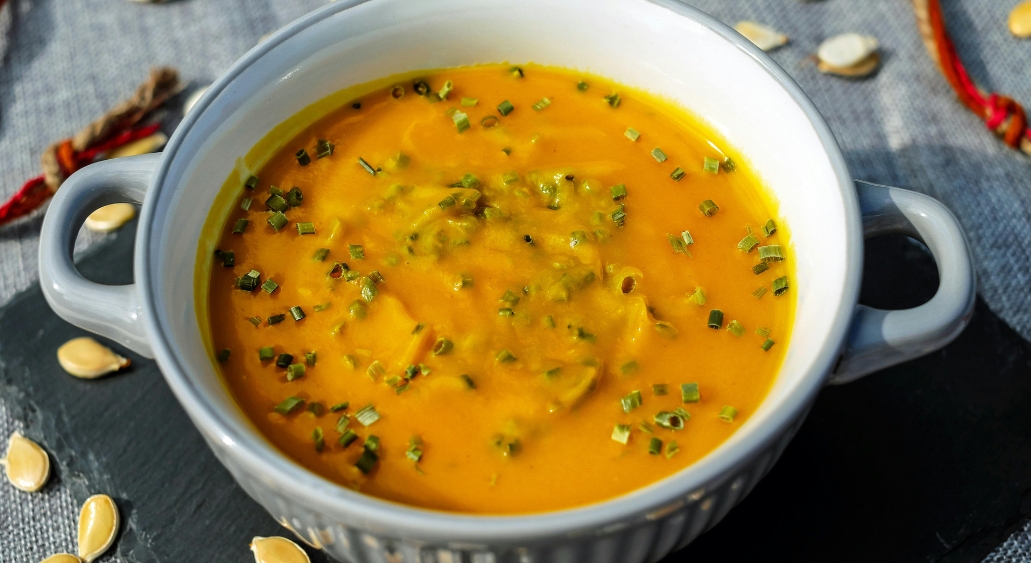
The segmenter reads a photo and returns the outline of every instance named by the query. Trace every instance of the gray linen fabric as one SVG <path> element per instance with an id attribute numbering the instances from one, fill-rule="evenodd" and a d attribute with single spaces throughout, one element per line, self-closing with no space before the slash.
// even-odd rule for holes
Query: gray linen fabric
<path id="1" fill-rule="evenodd" d="M 825 115 L 840 142 L 855 177 L 916 190 L 939 198 L 955 211 L 968 233 L 975 255 L 980 293 L 991 308 L 1025 337 L 1031 336 L 1031 310 L 1028 306 L 1031 257 L 1031 159 L 1005 147 L 985 130 L 983 123 L 962 108 L 925 53 L 907 0 L 824 0 L 816 3 L 793 0 L 690 0 L 693 4 L 731 24 L 747 18 L 772 25 L 791 35 L 791 43 L 772 56 L 792 74 Z M 156 5 L 113 0 L 10 0 L 0 14 L 0 194 L 6 199 L 26 178 L 38 174 L 38 156 L 48 143 L 67 136 L 130 92 L 153 64 L 169 64 L 178 67 L 186 81 L 208 84 L 264 35 L 321 4 L 321 0 L 182 0 Z M 1007 13 L 1018 0 L 951 0 L 944 3 L 949 24 L 971 73 L 985 86 L 1031 104 L 1031 41 L 1016 41 L 1004 30 Z M 0 562 L 34 562 L 59 549 L 72 550 L 76 508 L 67 488 L 60 484 L 41 495 L 21 494 L 4 484 L 0 488 Z M 808 57 L 826 36 L 853 31 L 876 35 L 883 46 L 883 69 L 869 80 L 852 81 L 821 75 Z M 34 281 L 40 215 L 0 231 L 0 304 Z M 1031 562 L 1031 530 L 1025 528 L 988 559 L 993 562 Z M 20 425 L 0 405 L 0 438 Z M 82 248 L 102 237 L 86 233 L 78 243 Z M 168 121 L 174 121 L 178 108 L 171 109 Z"/>

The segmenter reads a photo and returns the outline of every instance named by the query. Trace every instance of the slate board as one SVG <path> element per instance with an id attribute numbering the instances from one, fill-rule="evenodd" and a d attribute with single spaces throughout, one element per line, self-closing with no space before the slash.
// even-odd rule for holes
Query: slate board
<path id="1" fill-rule="evenodd" d="M 1031 516 L 1031 347 L 978 302 L 973 324 L 955 343 L 939 353 L 874 375 L 850 385 L 824 389 L 806 423 L 773 470 L 720 525 L 665 561 L 979 561 Z M 43 443 L 56 462 L 54 481 L 70 487 L 79 502 L 94 492 L 106 492 L 117 500 L 125 523 L 116 549 L 126 561 L 193 563 L 251 560 L 245 547 L 252 536 L 284 534 L 281 527 L 237 487 L 207 448 L 152 363 L 132 355 L 133 367 L 125 373 L 94 381 L 79 381 L 60 370 L 54 352 L 61 343 L 84 333 L 52 314 L 37 286 L 23 293 L 0 311 L 0 400 L 27 424 L 28 434 Z M 862 301 L 870 305 L 895 308 L 918 305 L 934 293 L 938 273 L 922 247 L 898 236 L 869 241 Z M 105 283 L 130 282 L 133 224 L 79 262 L 79 268 L 88 278 Z M 312 551 L 313 562 L 327 561 Z"/>

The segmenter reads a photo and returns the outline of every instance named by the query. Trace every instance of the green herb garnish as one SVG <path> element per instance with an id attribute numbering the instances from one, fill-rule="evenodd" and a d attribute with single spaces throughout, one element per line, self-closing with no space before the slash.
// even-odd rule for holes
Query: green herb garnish
<path id="1" fill-rule="evenodd" d="M 502 101 L 497 107 L 498 112 L 503 116 L 506 116 L 514 110 L 514 106 L 507 100 Z"/>
<path id="2" fill-rule="evenodd" d="M 642 405 L 643 398 L 641 392 L 638 390 L 634 390 L 622 398 L 620 402 L 624 413 L 629 413 Z"/>
<path id="3" fill-rule="evenodd" d="M 622 424 L 616 424 L 611 435 L 611 439 L 624 445 L 628 443 L 630 437 L 631 431 L 630 425 Z"/>
<path id="4" fill-rule="evenodd" d="M 718 416 L 720 420 L 728 423 L 733 422 L 736 417 L 738 413 L 737 409 L 731 406 L 723 406 Z"/>
<path id="5" fill-rule="evenodd" d="M 716 214 L 719 209 L 717 205 L 711 200 L 704 200 L 699 206 L 700 211 L 706 216 L 710 217 Z"/>
<path id="6" fill-rule="evenodd" d="M 781 277 L 774 280 L 772 284 L 772 291 L 775 296 L 779 296 L 786 292 L 789 288 L 789 283 L 787 277 Z"/>
<path id="7" fill-rule="evenodd" d="M 305 149 L 301 149 L 296 152 L 295 156 L 298 162 L 302 166 L 307 166 L 311 161 L 311 160 Z"/>
<path id="8" fill-rule="evenodd" d="M 357 412 L 354 418 L 365 427 L 368 427 L 380 419 L 380 415 L 372 404 L 368 404 Z"/>
<path id="9" fill-rule="evenodd" d="M 628 127 L 624 134 L 627 138 L 633 142 L 635 142 L 640 138 L 640 133 L 636 130 L 630 127 Z"/>
<path id="10" fill-rule="evenodd" d="M 700 401 L 700 396 L 699 385 L 696 383 L 683 383 L 681 387 L 682 403 L 696 403 Z"/>
<path id="11" fill-rule="evenodd" d="M 657 162 L 661 163 L 667 160 L 667 156 L 660 148 L 656 147 L 650 153 Z"/>
<path id="12" fill-rule="evenodd" d="M 703 171 L 709 173 L 714 174 L 718 174 L 720 168 L 720 164 L 718 160 L 713 158 L 705 157 L 703 163 Z"/>
<path id="13" fill-rule="evenodd" d="M 275 406 L 273 410 L 277 413 L 284 415 L 292 414 L 302 408 L 304 404 L 304 400 L 295 396 L 291 396 Z"/>
<path id="14" fill-rule="evenodd" d="M 232 231 L 233 234 L 243 234 L 249 222 L 247 219 L 238 219 L 234 224 Z"/>
<path id="15" fill-rule="evenodd" d="M 313 222 L 297 222 L 296 227 L 299 235 L 312 235 L 316 234 L 316 231 Z"/>

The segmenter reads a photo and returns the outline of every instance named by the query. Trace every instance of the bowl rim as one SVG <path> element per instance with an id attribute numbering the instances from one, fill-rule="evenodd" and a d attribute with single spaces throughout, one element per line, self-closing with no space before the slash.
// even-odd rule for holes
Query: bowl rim
<path id="1" fill-rule="evenodd" d="M 286 456 L 259 435 L 220 412 L 202 389 L 192 383 L 173 348 L 166 326 L 162 325 L 157 292 L 153 291 L 158 261 L 149 251 L 152 241 L 158 239 L 163 220 L 155 207 L 169 170 L 188 133 L 214 99 L 245 70 L 284 42 L 325 19 L 373 0 L 340 0 L 317 9 L 284 26 L 242 56 L 213 83 L 176 130 L 165 149 L 142 210 L 135 255 L 135 276 L 142 300 L 146 330 L 165 380 L 212 448 L 222 448 L 249 473 L 263 476 L 263 485 L 274 488 L 280 496 L 290 495 L 296 503 L 316 512 L 362 528 L 386 531 L 392 535 L 434 541 L 524 543 L 551 537 L 580 534 L 646 517 L 649 512 L 685 500 L 686 495 L 721 482 L 783 435 L 805 413 L 829 373 L 847 333 L 858 298 L 862 268 L 862 232 L 859 204 L 848 168 L 835 137 L 814 104 L 791 77 L 766 54 L 727 25 L 680 0 L 635 0 L 663 7 L 675 15 L 695 21 L 746 54 L 784 89 L 804 114 L 816 134 L 835 174 L 846 214 L 845 241 L 847 252 L 843 292 L 826 340 L 808 372 L 802 375 L 796 388 L 770 416 L 769 424 L 753 428 L 729 449 L 720 450 L 667 477 L 623 495 L 572 508 L 548 512 L 506 515 L 452 513 L 401 504 L 356 492 L 313 473 Z"/>

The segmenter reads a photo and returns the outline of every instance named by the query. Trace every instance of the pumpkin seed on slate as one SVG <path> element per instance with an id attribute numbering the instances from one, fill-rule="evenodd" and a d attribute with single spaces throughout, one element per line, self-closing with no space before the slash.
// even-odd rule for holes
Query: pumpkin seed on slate
<path id="1" fill-rule="evenodd" d="M 80 337 L 68 341 L 58 349 L 57 354 L 58 360 L 62 368 L 71 375 L 86 379 L 93 379 L 128 367 L 132 361 L 116 354 L 111 350 L 90 337 Z"/>
<path id="2" fill-rule="evenodd" d="M 14 487 L 27 492 L 34 492 L 39 490 L 47 483 L 50 473 L 50 461 L 48 455 L 38 444 L 16 432 L 9 439 L 6 458 L 0 459 L 0 464 L 5 467 L 7 477 Z"/>
<path id="3" fill-rule="evenodd" d="M 250 547 L 254 555 L 256 563 L 311 563 L 308 555 L 302 548 L 292 541 L 286 538 L 277 536 L 269 537 L 261 537 L 257 536 L 252 539 Z"/>
<path id="4" fill-rule="evenodd" d="M 749 21 L 740 21 L 735 26 L 735 30 L 764 51 L 770 51 L 786 44 L 789 40 L 788 36 L 766 25 L 757 22 Z"/>
<path id="5" fill-rule="evenodd" d="M 132 204 L 126 203 L 116 203 L 99 208 L 88 216 L 85 221 L 85 226 L 92 231 L 105 233 L 116 230 L 134 218 L 136 213 L 135 208 Z"/>
<path id="6" fill-rule="evenodd" d="M 78 526 L 78 555 L 86 563 L 91 563 L 105 553 L 113 544 L 119 529 L 119 515 L 117 507 L 114 502 L 108 495 L 99 494 L 90 497 L 84 503 L 80 512 Z"/>

